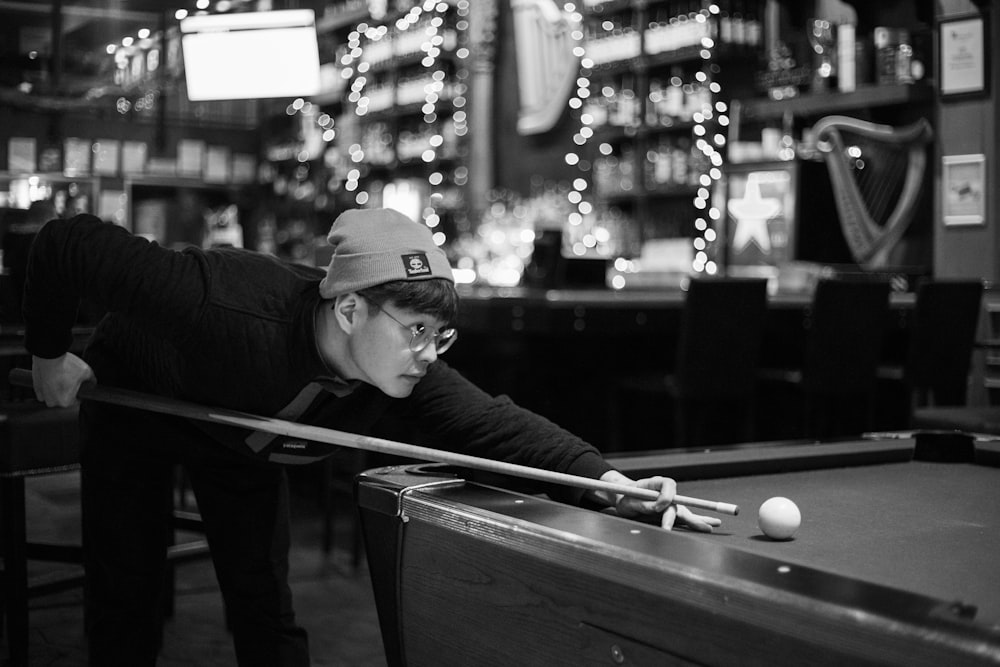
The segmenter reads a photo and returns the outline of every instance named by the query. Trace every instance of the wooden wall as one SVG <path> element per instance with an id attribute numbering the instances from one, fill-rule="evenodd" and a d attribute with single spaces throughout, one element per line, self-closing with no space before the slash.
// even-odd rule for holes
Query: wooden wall
<path id="1" fill-rule="evenodd" d="M 991 61 L 987 73 L 989 89 L 985 95 L 957 99 L 939 98 L 937 106 L 937 135 L 935 162 L 935 185 L 938 192 L 934 249 L 935 274 L 940 277 L 979 277 L 995 283 L 1000 281 L 1000 233 L 996 230 L 1000 217 L 1000 203 L 996 200 L 1000 190 L 1000 173 L 996 157 L 1000 151 L 996 98 L 1000 83 L 1000 69 L 997 65 L 1000 43 L 1000 7 L 989 8 L 992 3 L 984 2 L 982 8 L 970 0 L 938 0 L 936 17 L 939 21 L 982 13 L 986 18 L 986 36 L 987 53 Z M 986 219 L 984 225 L 955 227 L 943 225 L 943 207 L 941 159 L 944 155 L 984 154 L 986 158 Z"/>

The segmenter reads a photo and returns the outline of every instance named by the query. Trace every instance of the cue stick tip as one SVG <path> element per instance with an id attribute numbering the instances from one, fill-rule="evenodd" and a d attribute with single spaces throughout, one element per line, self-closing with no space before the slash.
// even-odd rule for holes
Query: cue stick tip
<path id="1" fill-rule="evenodd" d="M 718 505 L 718 512 L 735 516 L 739 514 L 739 506 L 734 504 L 720 502 Z"/>

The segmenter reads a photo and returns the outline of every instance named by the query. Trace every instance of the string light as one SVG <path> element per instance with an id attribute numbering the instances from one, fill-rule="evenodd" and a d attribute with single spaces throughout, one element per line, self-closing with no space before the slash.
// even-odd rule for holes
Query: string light
<path id="1" fill-rule="evenodd" d="M 695 222 L 695 228 L 698 233 L 693 240 L 694 256 L 692 268 L 695 272 L 713 275 L 718 273 L 720 267 L 712 257 L 712 249 L 717 238 L 715 227 L 720 221 L 721 212 L 711 204 L 711 197 L 717 183 L 723 176 L 721 168 L 724 162 L 725 135 L 717 131 L 715 125 L 728 126 L 728 118 L 725 114 L 727 106 L 719 98 L 722 89 L 718 81 L 719 66 L 715 61 L 717 46 L 715 40 L 708 36 L 702 36 L 699 54 L 703 62 L 702 69 L 696 73 L 696 80 L 703 86 L 707 86 L 710 94 L 702 97 L 702 109 L 694 115 L 695 124 L 693 131 L 697 139 L 694 147 L 704 156 L 706 166 L 711 165 L 699 178 L 700 187 L 694 200 L 694 206 L 698 212 Z M 701 22 L 717 19 L 720 11 L 718 5 L 712 4 L 698 14 L 697 20 Z M 719 100 L 713 106 L 712 100 Z"/>
<path id="2" fill-rule="evenodd" d="M 425 129 L 421 136 L 412 138 L 413 146 L 405 145 L 397 135 L 394 159 L 415 158 L 428 165 L 436 164 L 454 150 L 454 141 L 468 134 L 465 71 L 462 67 L 451 80 L 440 65 L 441 55 L 450 51 L 460 63 L 470 55 L 467 48 L 456 48 L 454 34 L 447 29 L 447 15 L 453 4 L 437 0 L 425 0 L 395 21 L 392 33 L 387 25 L 358 24 L 348 37 L 347 47 L 340 61 L 343 75 L 351 79 L 348 101 L 353 104 L 355 114 L 360 117 L 397 107 L 418 104 Z M 355 193 L 355 202 L 361 206 L 371 201 L 372 193 L 362 188 L 362 164 L 389 163 L 393 158 L 387 141 L 380 143 L 375 136 L 387 133 L 378 123 L 367 123 L 366 139 L 350 148 L 350 160 L 359 166 L 349 172 L 345 189 Z M 448 240 L 440 228 L 442 207 L 445 199 L 442 189 L 448 183 L 441 168 L 430 171 L 427 177 L 429 197 L 420 214 L 423 223 L 431 229 L 436 245 L 444 245 Z M 425 73 L 417 79 L 373 86 L 368 75 L 372 68 L 393 58 L 404 58 L 416 56 Z M 467 27 L 470 8 L 469 0 L 461 0 L 454 4 L 457 31 Z M 453 180 L 456 185 L 465 185 L 469 172 L 462 165 L 454 169 Z M 443 104 L 450 104 L 447 120 L 443 122 L 440 112 Z M 399 155 L 405 148 L 407 155 Z"/>
<path id="3" fill-rule="evenodd" d="M 571 140 L 579 149 L 572 149 L 563 156 L 567 165 L 576 166 L 582 173 L 589 174 L 593 168 L 593 162 L 587 158 L 587 145 L 595 136 L 594 127 L 598 120 L 588 110 L 587 104 L 593 94 L 591 90 L 591 72 L 596 64 L 584 45 L 583 16 L 573 2 L 567 2 L 562 6 L 571 27 L 570 36 L 574 45 L 572 54 L 581 60 L 581 72 L 576 82 L 575 94 L 571 95 L 567 103 L 570 109 L 579 116 L 580 127 Z M 596 195 L 586 178 L 576 178 L 566 196 L 571 208 L 564 234 L 569 239 L 569 248 L 577 257 L 595 253 L 599 256 L 610 256 L 614 250 L 613 236 L 600 220 L 595 220 L 595 207 L 591 197 Z M 613 149 L 609 144 L 603 143 L 598 147 L 599 154 L 609 156 Z M 609 32 L 615 30 L 610 21 L 603 27 Z M 624 38 L 631 44 L 633 35 L 628 35 Z"/>
<path id="4" fill-rule="evenodd" d="M 642 41 L 647 46 L 645 55 L 636 51 L 639 40 L 636 30 L 607 21 L 596 28 L 597 33 L 584 43 L 582 33 L 575 52 L 581 59 L 581 75 L 577 82 L 576 93 L 569 101 L 569 107 L 578 113 L 580 127 L 572 141 L 583 150 L 596 135 L 595 128 L 607 124 L 629 128 L 645 122 L 639 116 L 640 106 L 632 91 L 618 91 L 609 85 L 598 90 L 594 88 L 593 71 L 602 64 L 619 62 L 638 56 L 691 50 L 700 64 L 692 84 L 708 93 L 690 98 L 700 103 L 690 116 L 693 153 L 699 166 L 693 201 L 695 235 L 691 238 L 692 254 L 691 270 L 697 273 L 715 274 L 721 268 L 713 258 L 718 236 L 715 226 L 721 217 L 720 211 L 712 205 L 712 194 L 722 175 L 726 140 L 724 129 L 729 123 L 727 104 L 720 99 L 722 90 L 718 82 L 719 66 L 716 61 L 717 45 L 711 23 L 719 21 L 719 6 L 712 4 L 698 12 L 684 16 L 678 25 L 673 22 L 649 26 Z M 611 144 L 603 142 L 597 146 L 595 164 L 574 153 L 566 157 L 589 174 L 594 186 L 591 196 L 600 198 L 610 192 L 627 192 L 635 187 L 640 174 L 626 175 L 631 165 L 622 165 L 630 156 L 616 154 Z M 624 274 L 635 271 L 635 262 L 620 257 L 614 262 L 615 270 L 612 287 L 621 288 L 625 286 Z M 611 98 L 619 92 L 617 109 L 609 111 L 590 97 Z M 609 174 L 620 174 L 618 183 L 608 183 Z M 677 118 L 664 120 L 665 125 L 673 124 Z M 574 5 L 566 5 L 566 11 L 575 12 Z M 581 201 L 594 209 L 585 196 Z M 649 91 L 654 104 L 654 91 Z M 679 78 L 673 85 L 682 85 Z M 634 229 L 636 221 L 628 223 Z"/>

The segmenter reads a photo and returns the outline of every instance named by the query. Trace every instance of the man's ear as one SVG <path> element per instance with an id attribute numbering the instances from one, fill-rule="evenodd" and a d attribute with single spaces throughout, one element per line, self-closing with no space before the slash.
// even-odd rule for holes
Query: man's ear
<path id="1" fill-rule="evenodd" d="M 356 293 L 353 292 L 337 296 L 334 301 L 333 309 L 338 325 L 346 333 L 350 333 L 353 328 L 357 325 L 359 314 L 367 312 L 367 304 L 363 303 L 363 299 Z"/>

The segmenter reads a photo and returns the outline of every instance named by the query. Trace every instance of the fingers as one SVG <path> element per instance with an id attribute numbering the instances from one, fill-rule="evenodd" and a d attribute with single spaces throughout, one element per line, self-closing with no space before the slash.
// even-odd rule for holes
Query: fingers
<path id="1" fill-rule="evenodd" d="M 658 491 L 658 497 L 654 500 L 640 500 L 626 496 L 620 496 L 615 506 L 621 516 L 633 516 L 645 514 L 658 514 L 664 511 L 672 504 L 676 488 L 674 480 L 665 477 L 655 476 L 634 482 L 636 487 Z"/>
<path id="2" fill-rule="evenodd" d="M 659 514 L 661 527 L 670 531 L 677 525 L 700 532 L 712 533 L 713 529 L 722 525 L 721 519 L 713 516 L 705 516 L 693 513 L 687 506 L 673 504 L 676 493 L 676 483 L 673 479 L 659 476 L 655 476 L 634 482 L 638 487 L 656 490 L 659 494 L 656 500 L 648 501 L 641 501 L 626 497 L 619 500 L 617 508 L 620 516 L 652 515 Z"/>
<path id="3" fill-rule="evenodd" d="M 712 533 L 715 527 L 721 526 L 721 520 L 717 517 L 707 516 L 695 514 L 685 506 L 675 506 L 677 509 L 677 515 L 676 519 L 682 521 L 687 528 L 700 532 Z"/>
<path id="4" fill-rule="evenodd" d="M 674 496 L 676 495 L 676 483 L 673 479 L 660 476 L 656 476 L 641 480 L 636 484 L 641 487 L 659 491 L 659 497 L 654 501 L 642 501 L 643 509 L 648 512 L 663 512 L 672 506 Z"/>
<path id="5" fill-rule="evenodd" d="M 95 380 L 94 372 L 87 363 L 75 355 L 68 353 L 54 359 L 44 359 L 33 357 L 32 371 L 34 392 L 37 399 L 49 407 L 69 407 L 76 404 L 79 390 L 83 383 Z"/>
<path id="6" fill-rule="evenodd" d="M 672 530 L 677 516 L 677 506 L 672 504 L 663 512 L 661 519 L 661 527 L 667 530 Z"/>

